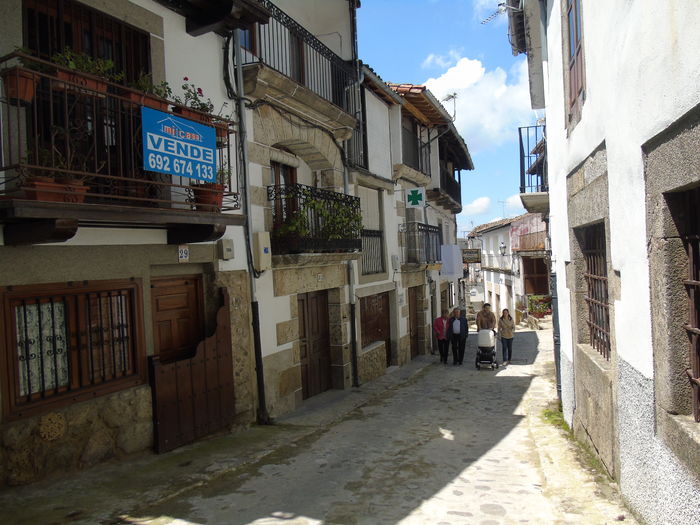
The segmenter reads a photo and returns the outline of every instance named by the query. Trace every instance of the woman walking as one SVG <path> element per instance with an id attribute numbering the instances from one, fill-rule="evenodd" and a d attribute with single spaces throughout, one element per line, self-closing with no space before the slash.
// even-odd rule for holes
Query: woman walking
<path id="1" fill-rule="evenodd" d="M 503 363 L 504 366 L 512 360 L 512 346 L 515 326 L 512 318 L 509 313 L 509 309 L 503 309 L 502 314 L 498 321 L 498 333 L 501 340 Z"/>

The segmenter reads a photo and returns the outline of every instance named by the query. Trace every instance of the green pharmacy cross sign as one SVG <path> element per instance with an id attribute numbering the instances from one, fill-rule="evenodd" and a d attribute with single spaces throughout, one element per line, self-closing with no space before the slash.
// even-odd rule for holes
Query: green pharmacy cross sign
<path id="1" fill-rule="evenodd" d="M 425 192 L 424 188 L 417 188 L 415 189 L 407 190 L 406 195 L 406 207 L 423 207 L 425 200 Z"/>

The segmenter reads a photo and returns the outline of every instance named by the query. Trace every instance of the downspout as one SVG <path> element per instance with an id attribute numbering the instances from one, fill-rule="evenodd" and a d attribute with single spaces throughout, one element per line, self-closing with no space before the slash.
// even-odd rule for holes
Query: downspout
<path id="1" fill-rule="evenodd" d="M 248 152 L 245 119 L 245 108 L 243 92 L 243 82 L 242 59 L 240 48 L 240 29 L 235 29 L 233 33 L 233 37 L 236 83 L 236 96 L 238 119 L 238 127 L 241 155 L 241 173 L 244 181 L 242 198 L 244 202 L 246 218 L 246 249 L 251 298 L 252 323 L 256 377 L 258 400 L 257 420 L 258 424 L 271 424 L 271 420 L 267 410 L 266 403 L 262 352 L 260 333 L 260 319 L 256 288 L 256 279 L 260 275 L 254 267 L 250 243 L 252 236 L 252 214 L 250 196 L 250 186 L 248 168 Z"/>
<path id="2" fill-rule="evenodd" d="M 358 358 L 356 323 L 355 269 L 355 261 L 352 259 L 347 262 L 347 270 L 350 300 L 351 346 L 352 386 L 359 387 Z M 356 5 L 356 0 L 349 0 L 349 7 L 351 24 L 352 42 L 352 58 L 356 71 L 357 92 L 352 94 L 355 98 L 362 88 L 360 84 L 360 69 L 358 57 L 357 36 Z M 344 164 L 343 175 L 344 194 L 349 194 L 349 168 L 346 156 Z M 360 108 L 359 115 L 359 125 L 362 126 L 362 108 Z"/>

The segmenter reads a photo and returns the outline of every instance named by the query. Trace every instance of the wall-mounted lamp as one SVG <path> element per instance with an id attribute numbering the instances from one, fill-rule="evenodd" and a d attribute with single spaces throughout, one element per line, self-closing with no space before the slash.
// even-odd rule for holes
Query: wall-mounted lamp
<path id="1" fill-rule="evenodd" d="M 499 251 L 502 256 L 504 256 L 506 253 L 506 245 L 502 240 L 499 245 Z"/>

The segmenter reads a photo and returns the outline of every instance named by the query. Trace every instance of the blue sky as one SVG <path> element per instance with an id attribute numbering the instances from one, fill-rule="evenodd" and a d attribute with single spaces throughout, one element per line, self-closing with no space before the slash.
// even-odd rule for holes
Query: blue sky
<path id="1" fill-rule="evenodd" d="M 387 82 L 426 84 L 439 100 L 452 93 L 457 93 L 455 125 L 469 146 L 476 170 L 462 172 L 462 200 L 464 211 L 458 217 L 459 237 L 474 226 L 500 218 L 514 216 L 524 212 L 518 197 L 519 187 L 519 148 L 517 138 L 517 126 L 534 124 L 537 115 L 530 109 L 525 56 L 513 57 L 508 41 L 506 15 L 501 15 L 484 26 L 480 22 L 496 10 L 499 0 L 363 0 L 358 16 L 359 56 Z M 451 114 L 454 110 L 453 101 L 442 103 Z"/>

